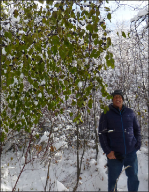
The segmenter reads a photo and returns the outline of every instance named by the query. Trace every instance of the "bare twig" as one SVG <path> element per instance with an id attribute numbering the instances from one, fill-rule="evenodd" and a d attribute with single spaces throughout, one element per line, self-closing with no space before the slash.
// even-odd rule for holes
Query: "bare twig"
<path id="1" fill-rule="evenodd" d="M 24 169 L 27 163 L 30 163 L 28 162 L 27 162 L 27 158 L 29 150 L 31 145 L 32 138 L 32 134 L 31 132 L 31 136 L 29 144 L 25 155 L 25 161 L 23 166 L 18 177 L 16 182 L 12 190 L 12 192 L 15 191 L 16 186 Z"/>
<path id="2" fill-rule="evenodd" d="M 114 187 L 114 192 L 115 192 L 118 180 L 123 171 L 127 169 L 128 167 L 132 167 L 130 166 L 128 166 L 124 168 L 120 174 L 117 180 L 116 179 L 115 189 Z"/>
<path id="3" fill-rule="evenodd" d="M 46 181 L 45 189 L 44 189 L 46 192 L 47 183 L 48 185 L 49 175 L 49 170 L 51 162 L 51 160 L 49 160 L 48 168 Z"/>

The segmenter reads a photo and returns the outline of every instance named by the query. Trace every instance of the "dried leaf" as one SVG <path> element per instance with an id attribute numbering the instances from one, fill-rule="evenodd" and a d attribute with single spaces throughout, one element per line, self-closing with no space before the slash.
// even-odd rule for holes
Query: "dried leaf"
<path id="1" fill-rule="evenodd" d="M 54 152 L 52 151 L 54 151 L 54 147 L 52 145 L 50 151 Z"/>
<path id="2" fill-rule="evenodd" d="M 42 151 L 42 146 L 40 145 L 35 145 L 36 150 L 38 153 Z"/>

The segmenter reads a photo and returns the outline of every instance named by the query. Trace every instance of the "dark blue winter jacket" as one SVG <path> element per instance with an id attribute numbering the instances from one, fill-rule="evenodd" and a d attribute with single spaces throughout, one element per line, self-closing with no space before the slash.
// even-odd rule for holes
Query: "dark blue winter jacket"
<path id="1" fill-rule="evenodd" d="M 124 155 L 129 153 L 135 150 L 139 150 L 141 145 L 141 133 L 140 128 L 135 115 L 132 109 L 128 108 L 123 105 L 123 107 L 121 111 L 117 108 L 114 107 L 112 103 L 109 106 L 109 110 L 106 114 L 102 113 L 100 118 L 98 131 L 99 135 L 99 140 L 104 153 L 108 154 L 112 151 L 119 152 Z"/>

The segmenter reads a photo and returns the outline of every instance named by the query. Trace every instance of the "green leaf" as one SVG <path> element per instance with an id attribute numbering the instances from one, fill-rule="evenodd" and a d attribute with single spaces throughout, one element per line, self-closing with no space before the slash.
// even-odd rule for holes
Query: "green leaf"
<path id="1" fill-rule="evenodd" d="M 65 95 L 65 100 L 67 101 L 69 97 L 67 96 L 69 95 Z"/>
<path id="2" fill-rule="evenodd" d="M 52 5 L 54 1 L 55 0 L 46 0 L 46 3 L 50 5 Z"/>
<path id="3" fill-rule="evenodd" d="M 138 113 L 139 117 L 141 114 L 139 111 Z"/>
<path id="4" fill-rule="evenodd" d="M 101 27 L 105 30 L 106 29 L 106 25 L 103 23 L 102 22 Z"/>
<path id="5" fill-rule="evenodd" d="M 71 112 L 69 113 L 70 117 L 73 116 L 73 113 Z"/>
<path id="6" fill-rule="evenodd" d="M 93 9 L 92 8 L 89 14 L 90 16 L 94 14 L 95 14 L 95 10 Z"/>
<path id="7" fill-rule="evenodd" d="M 18 14 L 18 10 L 15 9 L 13 13 L 15 18 L 18 18 L 16 17 L 20 14 Z"/>
<path id="8" fill-rule="evenodd" d="M 107 46 L 109 47 L 111 44 L 111 38 L 109 36 L 107 39 Z"/>
<path id="9" fill-rule="evenodd" d="M 107 98 L 109 100 L 113 98 L 111 95 L 108 95 Z"/>
<path id="10" fill-rule="evenodd" d="M 110 8 L 108 7 L 104 7 L 106 11 L 110 11 Z"/>
<path id="11" fill-rule="evenodd" d="M 39 134 L 37 134 L 35 135 L 36 139 L 39 139 Z"/>
<path id="12" fill-rule="evenodd" d="M 92 38 L 95 39 L 93 38 L 98 38 L 98 34 L 94 33 L 93 35 L 92 33 Z"/>
<path id="13" fill-rule="evenodd" d="M 122 35 L 125 39 L 126 38 L 126 34 L 122 31 Z"/>
<path id="14" fill-rule="evenodd" d="M 62 29 L 61 27 L 58 27 L 57 30 L 58 33 L 61 33 Z"/>
<path id="15" fill-rule="evenodd" d="M 59 44 L 59 37 L 57 36 L 53 36 L 52 41 L 53 44 L 55 45 Z"/>
<path id="16" fill-rule="evenodd" d="M 1 132 L 0 139 L 1 142 L 4 142 L 6 135 L 4 132 Z"/>
<path id="17" fill-rule="evenodd" d="M 108 67 L 112 65 L 111 60 L 107 60 L 107 65 Z"/>
<path id="18" fill-rule="evenodd" d="M 61 115 L 62 114 L 63 114 L 64 109 L 62 107 L 60 110 Z"/>
<path id="19" fill-rule="evenodd" d="M 102 65 L 98 65 L 98 70 L 100 71 L 102 67 Z"/>
<path id="20" fill-rule="evenodd" d="M 106 36 L 107 36 L 107 33 L 105 31 L 103 35 Z"/>
<path id="21" fill-rule="evenodd" d="M 56 45 L 52 47 L 51 50 L 52 51 L 55 56 L 58 50 Z"/>
<path id="22" fill-rule="evenodd" d="M 111 13 L 108 13 L 107 16 L 108 19 L 111 20 Z"/>
<path id="23" fill-rule="evenodd" d="M 71 106 L 72 104 L 72 106 L 76 105 L 76 101 L 72 100 Z"/>
<path id="24" fill-rule="evenodd" d="M 96 49 L 93 49 L 92 53 L 91 53 L 90 57 L 95 57 L 96 59 Z"/>
<path id="25" fill-rule="evenodd" d="M 86 29 L 90 31 L 92 34 L 93 32 L 93 26 L 90 24 L 89 23 L 86 27 Z"/>
<path id="26" fill-rule="evenodd" d="M 77 107 L 81 108 L 83 104 L 83 101 L 79 99 L 77 101 Z"/>
<path id="27" fill-rule="evenodd" d="M 130 39 L 130 33 L 129 31 L 128 36 Z"/>
<path id="28" fill-rule="evenodd" d="M 64 60 L 66 57 L 67 53 L 65 48 L 64 47 L 60 47 L 59 50 L 60 57 Z"/>
<path id="29" fill-rule="evenodd" d="M 68 80 L 64 80 L 64 83 L 67 87 L 68 83 L 69 85 Z"/>
<path id="30" fill-rule="evenodd" d="M 99 40 L 97 39 L 96 40 L 95 38 L 94 43 L 96 46 L 99 42 Z"/>
<path id="31" fill-rule="evenodd" d="M 94 32 L 98 32 L 98 28 L 97 23 L 93 24 L 92 27 Z"/>
<path id="32" fill-rule="evenodd" d="M 104 109 L 104 114 L 108 113 L 107 112 L 107 109 L 105 107 Z"/>
<path id="33" fill-rule="evenodd" d="M 8 37 L 11 41 L 12 38 L 12 34 L 13 33 L 9 32 L 6 31 L 4 36 L 7 38 Z"/>
<path id="34" fill-rule="evenodd" d="M 55 11 L 52 12 L 52 16 L 55 20 L 57 18 L 57 14 L 59 14 Z"/>
<path id="35" fill-rule="evenodd" d="M 44 0 L 38 0 L 39 2 L 39 3 L 43 4 L 44 2 Z"/>
<path id="36" fill-rule="evenodd" d="M 77 73 L 77 68 L 76 67 L 72 67 L 70 70 L 70 71 L 73 75 L 76 71 Z"/>
<path id="37" fill-rule="evenodd" d="M 88 106 L 91 110 L 92 107 L 93 101 L 91 98 L 88 102 Z"/>

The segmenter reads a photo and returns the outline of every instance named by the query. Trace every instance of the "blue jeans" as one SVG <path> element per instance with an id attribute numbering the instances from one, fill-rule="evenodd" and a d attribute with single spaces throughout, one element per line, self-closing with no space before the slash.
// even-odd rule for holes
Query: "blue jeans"
<path id="1" fill-rule="evenodd" d="M 132 166 L 125 169 L 126 176 L 128 177 L 127 183 L 128 189 L 128 191 L 135 192 L 139 191 L 138 190 L 139 185 L 138 174 L 138 161 L 137 157 L 136 150 L 130 153 L 125 156 L 124 155 L 124 160 L 122 162 L 116 159 L 108 159 L 108 191 L 114 191 L 115 186 L 117 178 L 118 178 L 122 170 L 123 166 L 126 167 L 129 165 Z M 116 192 L 117 190 L 117 185 L 115 190 Z"/>

